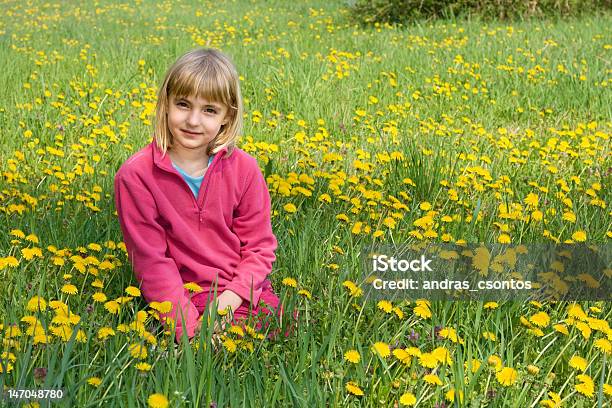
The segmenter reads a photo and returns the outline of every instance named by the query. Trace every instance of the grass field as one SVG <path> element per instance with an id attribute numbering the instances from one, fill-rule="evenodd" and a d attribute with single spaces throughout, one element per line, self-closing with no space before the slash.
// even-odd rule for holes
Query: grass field
<path id="1" fill-rule="evenodd" d="M 0 383 L 6 389 L 64 389 L 65 398 L 52 406 L 80 407 L 97 406 L 241 406 L 610 407 L 612 398 L 612 309 L 609 302 L 513 302 L 365 301 L 360 289 L 360 252 L 369 243 L 409 242 L 515 244 L 587 242 L 609 248 L 612 235 L 610 204 L 612 104 L 610 15 L 567 21 L 533 21 L 510 24 L 469 21 L 425 23 L 403 28 L 353 26 L 341 2 L 228 1 L 102 2 L 94 3 L 0 1 L 0 128 L 3 133 L 0 164 Z M 286 338 L 262 339 L 267 334 L 232 328 L 217 351 L 209 345 L 210 330 L 193 343 L 174 348 L 171 336 L 162 332 L 135 284 L 113 205 L 113 176 L 123 161 L 150 141 L 157 88 L 168 66 L 182 53 L 197 46 L 214 46 L 231 55 L 240 73 L 245 105 L 245 130 L 239 146 L 257 158 L 268 180 L 273 206 L 273 226 L 279 245 L 271 280 L 288 310 L 300 310 L 297 332 Z M 2 404 L 26 405 L 26 401 L 4 400 Z"/>

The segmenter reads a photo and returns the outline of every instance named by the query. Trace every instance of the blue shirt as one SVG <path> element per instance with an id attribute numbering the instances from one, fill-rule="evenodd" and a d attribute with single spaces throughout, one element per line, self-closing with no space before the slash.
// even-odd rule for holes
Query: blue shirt
<path id="1" fill-rule="evenodd" d="M 202 182 L 204 178 L 204 175 L 197 177 L 193 177 L 187 174 L 184 170 L 179 167 L 173 162 L 172 163 L 173 167 L 179 172 L 190 188 L 197 199 Z M 213 162 L 214 155 L 210 155 L 208 162 L 208 167 Z"/>

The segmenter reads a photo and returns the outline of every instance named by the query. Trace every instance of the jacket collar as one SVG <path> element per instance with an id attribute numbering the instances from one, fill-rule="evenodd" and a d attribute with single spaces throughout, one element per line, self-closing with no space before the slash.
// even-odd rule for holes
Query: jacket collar
<path id="1" fill-rule="evenodd" d="M 154 139 L 153 139 L 150 144 L 152 151 L 154 164 L 158 167 L 167 171 L 176 172 L 173 166 L 170 158 L 168 154 L 163 155 L 161 151 L 158 147 Z M 227 154 L 227 147 L 225 147 L 215 154 L 215 160 L 218 155 L 220 159 Z"/>

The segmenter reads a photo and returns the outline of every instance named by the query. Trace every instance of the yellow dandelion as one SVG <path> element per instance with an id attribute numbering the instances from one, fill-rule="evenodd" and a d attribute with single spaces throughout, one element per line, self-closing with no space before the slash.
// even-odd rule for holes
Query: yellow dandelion
<path id="1" fill-rule="evenodd" d="M 594 346 L 603 352 L 607 354 L 611 354 L 612 350 L 612 346 L 611 342 L 604 338 L 600 338 L 594 342 Z"/>
<path id="2" fill-rule="evenodd" d="M 581 382 L 575 385 L 576 391 L 590 398 L 594 396 L 594 383 L 590 376 L 584 374 L 576 375 L 576 379 Z"/>
<path id="3" fill-rule="evenodd" d="M 347 382 L 346 387 L 347 392 L 353 395 L 358 396 L 362 396 L 365 394 L 364 393 L 359 386 L 355 383 L 351 381 Z"/>
<path id="4" fill-rule="evenodd" d="M 483 308 L 491 310 L 496 309 L 500 306 L 499 305 L 497 302 L 488 302 L 484 304 Z"/>
<path id="5" fill-rule="evenodd" d="M 434 374 L 428 374 L 423 377 L 423 378 L 426 383 L 434 385 L 442 385 L 442 382 L 438 376 Z"/>
<path id="6" fill-rule="evenodd" d="M 517 371 L 510 367 L 506 367 L 496 373 L 496 379 L 501 385 L 506 387 L 511 386 L 516 382 L 518 374 Z"/>
<path id="7" fill-rule="evenodd" d="M 26 236 L 24 232 L 18 229 L 14 229 L 10 231 L 10 235 L 14 236 L 21 239 L 25 238 L 25 236 Z"/>
<path id="8" fill-rule="evenodd" d="M 100 292 L 97 292 L 92 295 L 92 299 L 96 302 L 101 303 L 106 302 L 107 298 L 107 297 L 104 293 Z"/>
<path id="9" fill-rule="evenodd" d="M 28 302 L 26 306 L 26 310 L 31 312 L 42 311 L 46 310 L 47 306 L 47 304 L 44 298 L 37 296 L 33 296 Z"/>
<path id="10" fill-rule="evenodd" d="M 194 282 L 184 283 L 183 287 L 192 293 L 199 293 L 203 291 L 203 289 L 201 286 Z"/>
<path id="11" fill-rule="evenodd" d="M 160 313 L 169 313 L 172 309 L 172 304 L 170 301 L 158 302 L 153 301 L 149 303 L 149 307 L 155 310 Z"/>
<path id="12" fill-rule="evenodd" d="M 77 287 L 71 284 L 66 284 L 62 286 L 61 291 L 62 292 L 66 294 L 73 295 L 78 293 L 78 291 Z"/>
<path id="13" fill-rule="evenodd" d="M 415 396 L 411 393 L 407 392 L 400 396 L 400 404 L 404 406 L 413 406 L 416 404 L 417 400 Z"/>
<path id="14" fill-rule="evenodd" d="M 553 327 L 554 330 L 565 335 L 568 335 L 569 333 L 569 332 L 566 326 L 562 324 L 557 324 L 553 325 Z"/>
<path id="15" fill-rule="evenodd" d="M 431 210 L 432 206 L 431 203 L 427 202 L 422 202 L 419 204 L 419 208 L 423 211 L 427 211 Z"/>
<path id="16" fill-rule="evenodd" d="M 577 242 L 585 242 L 587 238 L 587 236 L 585 232 L 581 230 L 577 231 L 572 234 L 572 239 Z"/>
<path id="17" fill-rule="evenodd" d="M 237 345 L 235 341 L 229 338 L 226 338 L 222 343 L 225 349 L 231 353 L 233 353 L 236 351 L 237 347 Z"/>
<path id="18" fill-rule="evenodd" d="M 561 405 L 561 399 L 560 395 L 554 392 L 550 391 L 548 395 L 551 399 L 543 400 L 539 403 L 544 407 L 549 408 L 559 408 Z"/>
<path id="19" fill-rule="evenodd" d="M 499 235 L 498 240 L 497 238 L 498 243 L 504 244 L 508 244 L 511 243 L 511 237 L 507 234 L 503 233 Z"/>
<path id="20" fill-rule="evenodd" d="M 452 360 L 449 351 L 444 347 L 438 347 L 433 350 L 432 351 L 431 353 L 440 363 L 445 364 L 452 365 Z"/>
<path id="21" fill-rule="evenodd" d="M 300 289 L 297 294 L 305 297 L 309 299 L 312 299 L 312 295 L 309 291 L 304 289 Z"/>
<path id="22" fill-rule="evenodd" d="M 136 343 L 129 345 L 128 349 L 133 358 L 145 359 L 146 358 L 148 354 L 146 346 Z"/>
<path id="23" fill-rule="evenodd" d="M 372 346 L 371 351 L 379 355 L 380 357 L 384 358 L 388 357 L 391 353 L 390 350 L 389 345 L 383 342 L 377 342 Z"/>
<path id="24" fill-rule="evenodd" d="M 391 313 L 393 308 L 393 306 L 391 302 L 384 300 L 382 300 L 378 302 L 377 305 L 378 308 L 386 313 Z"/>
<path id="25" fill-rule="evenodd" d="M 294 279 L 289 277 L 282 279 L 282 284 L 293 288 L 297 288 L 297 281 Z"/>
<path id="26" fill-rule="evenodd" d="M 347 351 L 344 355 L 344 359 L 350 362 L 351 363 L 355 364 L 359 363 L 360 359 L 361 358 L 359 352 L 356 350 L 352 349 Z"/>
<path id="27" fill-rule="evenodd" d="M 98 377 L 91 377 L 87 379 L 87 383 L 92 386 L 94 387 L 98 387 L 102 382 L 102 380 Z"/>
<path id="28" fill-rule="evenodd" d="M 401 362 L 405 365 L 410 365 L 412 357 L 408 352 L 407 350 L 399 348 L 393 350 L 393 355 Z"/>
<path id="29" fill-rule="evenodd" d="M 283 208 L 285 211 L 291 214 L 291 213 L 295 213 L 297 210 L 296 206 L 295 205 L 291 203 L 288 203 L 284 205 Z"/>
<path id="30" fill-rule="evenodd" d="M 119 303 L 113 300 L 107 302 L 105 302 L 104 307 L 108 312 L 112 314 L 116 314 L 118 311 L 120 306 Z"/>
<path id="31" fill-rule="evenodd" d="M 243 329 L 240 326 L 232 325 L 228 331 L 230 333 L 232 333 L 240 337 L 244 337 L 245 334 Z"/>
<path id="32" fill-rule="evenodd" d="M 137 288 L 133 286 L 130 286 L 125 289 L 126 294 L 127 294 L 130 296 L 137 297 L 141 296 L 141 291 Z"/>
<path id="33" fill-rule="evenodd" d="M 537 313 L 532 316 L 531 316 L 529 320 L 534 324 L 540 327 L 546 327 L 548 326 L 550 322 L 550 318 L 548 314 L 547 313 L 542 311 Z"/>
<path id="34" fill-rule="evenodd" d="M 577 370 L 579 370 L 583 372 L 585 371 L 588 365 L 588 361 L 580 356 L 574 355 L 570 360 L 569 362 L 569 366 Z"/>
<path id="35" fill-rule="evenodd" d="M 484 338 L 491 341 L 496 341 L 496 336 L 494 333 L 487 331 L 486 331 L 482 333 L 483 338 Z"/>
<path id="36" fill-rule="evenodd" d="M 431 353 L 422 353 L 419 357 L 419 363 L 422 367 L 434 369 L 438 364 L 438 359 Z"/>
<path id="37" fill-rule="evenodd" d="M 361 288 L 359 288 L 355 283 L 351 282 L 353 281 L 345 280 L 342 285 L 347 289 L 352 297 L 360 297 L 363 293 Z"/>
<path id="38" fill-rule="evenodd" d="M 147 401 L 149 408 L 167 408 L 169 404 L 168 400 L 164 395 L 159 393 L 156 393 L 149 396 Z"/>
<path id="39" fill-rule="evenodd" d="M 98 339 L 103 340 L 111 336 L 113 336 L 116 334 L 114 330 L 110 327 L 103 327 L 98 330 Z"/>
<path id="40" fill-rule="evenodd" d="M 144 362 L 141 362 L 135 365 L 136 369 L 142 372 L 145 372 L 150 371 L 152 366 L 148 363 Z"/>
<path id="41" fill-rule="evenodd" d="M 428 306 L 424 305 L 417 305 L 413 310 L 414 313 L 418 316 L 424 319 L 429 319 L 432 315 L 431 311 Z"/>

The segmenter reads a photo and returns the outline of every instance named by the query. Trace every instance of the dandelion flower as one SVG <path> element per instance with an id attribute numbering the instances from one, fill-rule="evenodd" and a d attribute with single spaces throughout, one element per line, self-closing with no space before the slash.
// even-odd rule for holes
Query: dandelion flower
<path id="1" fill-rule="evenodd" d="M 149 396 L 147 401 L 148 403 L 149 408 L 167 408 L 169 404 L 168 400 L 164 395 L 159 393 L 156 393 Z"/>
<path id="2" fill-rule="evenodd" d="M 346 351 L 344 355 L 345 360 L 346 360 L 354 364 L 360 363 L 359 362 L 361 357 L 360 356 L 359 352 L 353 349 Z"/>
<path id="3" fill-rule="evenodd" d="M 409 351 L 399 348 L 393 350 L 393 355 L 401 362 L 406 365 L 410 365 L 411 361 L 411 355 L 407 352 Z"/>
<path id="4" fill-rule="evenodd" d="M 297 294 L 305 297 L 309 299 L 312 299 L 312 295 L 309 291 L 304 289 L 300 289 Z"/>
<path id="5" fill-rule="evenodd" d="M 412 393 L 408 392 L 405 392 L 400 398 L 400 404 L 404 406 L 414 406 L 416 403 L 416 398 Z"/>
<path id="6" fill-rule="evenodd" d="M 581 231 L 577 231 L 572 234 L 572 239 L 577 242 L 585 242 L 587 237 L 586 233 L 584 231 L 580 230 Z"/>
<path id="7" fill-rule="evenodd" d="M 588 365 L 588 361 L 580 356 L 575 355 L 570 359 L 569 364 L 569 366 L 573 368 L 582 372 L 584 372 L 586 369 Z"/>
<path id="8" fill-rule="evenodd" d="M 61 291 L 62 292 L 66 294 L 73 295 L 78 293 L 78 291 L 77 287 L 71 284 L 66 284 L 62 286 Z"/>
<path id="9" fill-rule="evenodd" d="M 517 376 L 517 371 L 512 368 L 508 367 L 505 367 L 500 371 L 496 373 L 496 377 L 499 383 L 503 386 L 507 387 L 512 385 L 516 382 Z"/>
<path id="10" fill-rule="evenodd" d="M 103 327 L 98 330 L 98 339 L 103 340 L 111 336 L 113 336 L 116 334 L 114 330 L 110 327 Z"/>
<path id="11" fill-rule="evenodd" d="M 484 310 L 485 309 L 489 309 L 490 310 L 497 309 L 499 306 L 500 305 L 496 302 L 488 302 L 483 305 Z"/>
<path id="12" fill-rule="evenodd" d="M 297 288 L 297 281 L 294 279 L 289 277 L 282 279 L 282 284 L 293 288 Z"/>
<path id="13" fill-rule="evenodd" d="M 291 214 L 291 213 L 295 213 L 297 210 L 296 206 L 294 204 L 290 203 L 283 205 L 283 209 L 287 212 Z"/>
<path id="14" fill-rule="evenodd" d="M 602 338 L 600 339 L 599 339 L 594 342 L 594 346 L 603 352 L 607 354 L 611 354 L 612 350 L 612 346 L 611 342 L 606 339 Z"/>
<path id="15" fill-rule="evenodd" d="M 172 309 L 172 304 L 170 301 L 158 302 L 153 301 L 149 303 L 149 307 L 155 310 L 160 313 L 169 313 Z"/>
<path id="16" fill-rule="evenodd" d="M 203 291 L 202 287 L 196 283 L 194 282 L 190 282 L 185 284 L 184 283 L 183 287 L 192 293 L 199 293 Z"/>
<path id="17" fill-rule="evenodd" d="M 442 382 L 438 376 L 434 374 L 428 374 L 423 377 L 423 378 L 426 383 L 434 385 L 442 385 Z"/>
<path id="18" fill-rule="evenodd" d="M 91 377 L 87 379 L 87 382 L 88 384 L 93 386 L 94 387 L 98 387 L 101 383 L 102 382 L 100 378 L 98 377 Z"/>
<path id="19" fill-rule="evenodd" d="M 145 359 L 148 355 L 146 346 L 136 343 L 129 345 L 128 349 L 133 358 Z"/>
<path id="20" fill-rule="evenodd" d="M 420 365 L 426 368 L 431 368 L 431 369 L 435 368 L 438 364 L 438 360 L 433 354 L 429 353 L 422 353 L 419 357 L 419 361 Z"/>
<path id="21" fill-rule="evenodd" d="M 393 307 L 391 302 L 384 300 L 382 300 L 378 302 L 377 305 L 378 308 L 386 313 L 390 313 L 392 311 Z"/>
<path id="22" fill-rule="evenodd" d="M 380 357 L 385 358 L 389 356 L 391 354 L 389 346 L 386 343 L 382 342 L 377 342 L 372 346 L 371 350 L 375 353 L 379 355 Z"/>
<path id="23" fill-rule="evenodd" d="M 223 345 L 225 349 L 231 353 L 233 353 L 236 351 L 237 347 L 237 345 L 235 341 L 229 338 L 227 338 L 223 341 Z"/>
<path id="24" fill-rule="evenodd" d="M 550 322 L 550 318 L 547 313 L 542 311 L 531 316 L 529 320 L 534 324 L 540 327 L 546 327 L 548 326 Z"/>
<path id="25" fill-rule="evenodd" d="M 424 319 L 429 319 L 432 315 L 431 311 L 428 306 L 424 305 L 417 305 L 413 310 L 414 313 L 418 316 Z"/>
<path id="26" fill-rule="evenodd" d="M 142 372 L 145 372 L 150 371 L 152 366 L 149 364 L 145 362 L 141 362 L 135 365 L 136 369 Z"/>
<path id="27" fill-rule="evenodd" d="M 594 393 L 594 383 L 590 376 L 584 374 L 576 375 L 576 379 L 581 382 L 575 385 L 576 391 L 588 397 L 593 397 Z"/>
<path id="28" fill-rule="evenodd" d="M 104 306 L 107 311 L 112 314 L 116 314 L 118 312 L 119 308 L 119 303 L 113 300 L 107 302 L 105 302 Z"/>
<path id="29" fill-rule="evenodd" d="M 365 394 L 364 393 L 359 386 L 355 383 L 351 381 L 347 382 L 346 387 L 347 392 L 353 395 L 358 396 L 362 396 Z"/>
<path id="30" fill-rule="evenodd" d="M 28 302 L 26 308 L 27 311 L 33 312 L 38 311 L 42 311 L 46 310 L 47 306 L 47 304 L 44 298 L 37 296 L 33 296 Z"/>
<path id="31" fill-rule="evenodd" d="M 125 291 L 129 296 L 139 297 L 141 295 L 141 291 L 137 288 L 133 286 L 130 286 L 126 288 Z"/>

